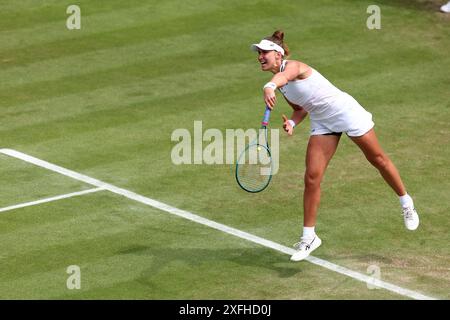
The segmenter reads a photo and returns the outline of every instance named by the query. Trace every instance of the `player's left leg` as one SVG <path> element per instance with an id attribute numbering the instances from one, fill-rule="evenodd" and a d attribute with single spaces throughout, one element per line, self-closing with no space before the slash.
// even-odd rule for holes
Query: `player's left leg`
<path id="1" fill-rule="evenodd" d="M 396 167 L 381 147 L 373 128 L 363 135 L 358 137 L 350 137 L 358 146 L 372 165 L 377 168 L 384 179 L 397 194 L 400 198 L 400 201 L 402 205 L 405 224 L 408 230 L 415 230 L 419 224 L 419 218 L 414 208 L 414 205 L 411 197 L 407 193 L 404 184 Z"/>
<path id="2" fill-rule="evenodd" d="M 321 183 L 327 167 L 338 146 L 340 138 L 340 134 L 334 133 L 329 134 L 312 135 L 309 140 L 306 153 L 306 158 L 305 162 L 306 166 L 304 178 L 305 187 L 303 196 L 304 212 L 303 234 L 299 242 L 294 245 L 296 251 L 291 257 L 291 261 L 300 261 L 306 258 L 316 249 L 321 245 L 321 239 L 315 233 L 315 227 L 318 209 L 320 201 L 321 187 Z"/>

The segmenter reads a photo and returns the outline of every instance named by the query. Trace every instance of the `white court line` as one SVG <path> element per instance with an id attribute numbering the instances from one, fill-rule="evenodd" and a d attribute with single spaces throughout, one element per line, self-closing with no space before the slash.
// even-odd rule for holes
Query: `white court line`
<path id="1" fill-rule="evenodd" d="M 42 199 L 34 201 L 24 203 L 10 206 L 2 208 L 0 208 L 0 213 L 3 212 L 34 205 L 50 202 L 68 198 L 87 194 L 104 190 L 103 188 L 92 188 L 94 189 L 90 189 L 77 192 L 70 193 Z"/>
<path id="2" fill-rule="evenodd" d="M 161 210 L 210 227 L 221 231 L 258 244 L 278 251 L 290 255 L 294 254 L 295 250 L 274 242 L 251 234 L 213 221 L 184 210 L 179 209 L 155 200 L 115 186 L 76 172 L 53 164 L 11 149 L 0 149 L 0 153 L 19 159 L 75 179 L 112 192 Z M 379 287 L 403 296 L 421 300 L 435 300 L 435 298 L 404 288 L 349 269 L 310 255 L 307 259 L 309 262 L 368 284 Z"/>

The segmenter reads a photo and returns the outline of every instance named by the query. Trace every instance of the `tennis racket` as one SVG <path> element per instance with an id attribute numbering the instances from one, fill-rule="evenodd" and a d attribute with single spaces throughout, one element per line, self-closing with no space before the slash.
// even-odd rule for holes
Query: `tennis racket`
<path id="1" fill-rule="evenodd" d="M 247 145 L 240 155 L 236 164 L 235 173 L 236 180 L 239 186 L 244 190 L 251 193 L 255 193 L 263 191 L 269 184 L 271 180 L 273 166 L 271 153 L 268 141 L 268 132 L 267 128 L 271 112 L 270 108 L 266 106 L 266 107 L 263 119 L 261 123 L 261 129 L 257 132 L 257 139 Z"/>

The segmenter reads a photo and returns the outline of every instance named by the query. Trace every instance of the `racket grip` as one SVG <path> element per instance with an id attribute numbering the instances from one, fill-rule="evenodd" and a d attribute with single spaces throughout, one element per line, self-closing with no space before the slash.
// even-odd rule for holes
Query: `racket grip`
<path id="1" fill-rule="evenodd" d="M 263 126 L 267 126 L 268 125 L 271 112 L 271 110 L 267 105 L 266 107 L 263 119 L 261 123 Z"/>

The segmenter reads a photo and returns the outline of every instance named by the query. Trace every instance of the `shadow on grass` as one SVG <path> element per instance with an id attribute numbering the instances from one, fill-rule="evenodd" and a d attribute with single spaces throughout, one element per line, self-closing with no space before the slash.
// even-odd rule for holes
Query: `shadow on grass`
<path id="1" fill-rule="evenodd" d="M 207 249 L 185 248 L 163 248 L 155 249 L 151 247 L 137 245 L 117 252 L 120 254 L 145 255 L 152 255 L 155 259 L 151 266 L 145 273 L 152 276 L 157 274 L 169 264 L 177 261 L 185 263 L 187 266 L 192 267 L 206 263 L 215 263 L 219 264 L 224 261 L 247 267 L 251 267 L 259 269 L 263 268 L 277 272 L 280 278 L 290 278 L 303 271 L 302 270 L 301 264 L 290 262 L 288 255 L 281 261 L 279 255 L 269 254 L 268 249 L 262 248 L 250 249 Z"/>

